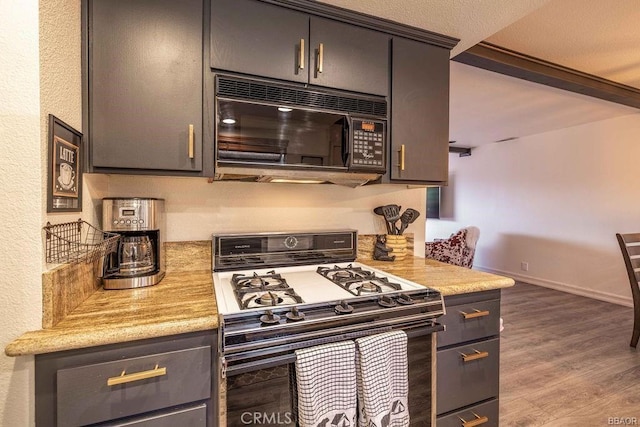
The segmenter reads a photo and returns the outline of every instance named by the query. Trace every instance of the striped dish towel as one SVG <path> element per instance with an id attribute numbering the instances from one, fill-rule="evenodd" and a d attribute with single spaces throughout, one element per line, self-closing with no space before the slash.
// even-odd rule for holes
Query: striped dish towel
<path id="1" fill-rule="evenodd" d="M 355 427 L 357 412 L 357 400 L 355 350 L 355 342 L 347 341 L 313 347 L 295 351 L 296 357 L 295 365 L 298 394 L 298 410 L 299 426 L 304 427 Z"/>
<path id="2" fill-rule="evenodd" d="M 407 349 L 407 335 L 402 331 L 393 331 L 357 339 L 356 344 L 357 348 L 356 357 L 359 415 L 358 422 L 360 427 L 404 427 L 410 425 L 410 420 L 408 406 L 408 372 Z"/>

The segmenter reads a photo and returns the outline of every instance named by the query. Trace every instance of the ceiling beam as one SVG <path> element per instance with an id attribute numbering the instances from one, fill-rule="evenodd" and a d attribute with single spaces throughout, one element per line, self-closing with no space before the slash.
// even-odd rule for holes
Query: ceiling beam
<path id="1" fill-rule="evenodd" d="M 565 67 L 514 51 L 486 42 L 482 42 L 455 56 L 452 60 L 469 65 L 506 75 L 589 96 L 640 109 L 640 89 L 625 85 Z"/>

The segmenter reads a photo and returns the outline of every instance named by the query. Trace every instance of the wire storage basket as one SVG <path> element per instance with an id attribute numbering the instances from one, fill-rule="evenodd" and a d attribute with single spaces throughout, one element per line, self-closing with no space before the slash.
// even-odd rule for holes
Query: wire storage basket
<path id="1" fill-rule="evenodd" d="M 98 229 L 85 221 L 78 219 L 77 221 L 52 225 L 49 222 L 43 229 L 45 233 L 45 255 L 47 263 L 69 263 L 73 264 L 83 262 L 83 261 L 88 263 L 100 258 L 109 253 L 116 251 L 118 242 L 120 235 L 115 233 L 107 232 Z"/>

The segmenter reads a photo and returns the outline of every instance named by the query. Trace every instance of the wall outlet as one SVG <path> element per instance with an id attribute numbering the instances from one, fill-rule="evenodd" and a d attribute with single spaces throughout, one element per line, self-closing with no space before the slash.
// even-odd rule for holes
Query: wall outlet
<path id="1" fill-rule="evenodd" d="M 521 264 L 521 270 L 524 271 L 528 271 L 529 269 L 529 263 L 527 262 L 522 261 Z"/>

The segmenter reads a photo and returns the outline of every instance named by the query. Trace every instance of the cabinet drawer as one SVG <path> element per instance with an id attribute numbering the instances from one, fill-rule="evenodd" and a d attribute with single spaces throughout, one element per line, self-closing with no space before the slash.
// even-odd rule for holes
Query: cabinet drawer
<path id="1" fill-rule="evenodd" d="M 464 410 L 458 411 L 445 416 L 437 418 L 437 427 L 468 427 L 472 426 L 485 427 L 498 427 L 499 423 L 499 407 L 498 400 L 496 399 L 470 407 Z"/>
<path id="2" fill-rule="evenodd" d="M 200 347 L 78 367 L 57 370 L 57 405 L 58 425 L 71 426 L 84 425 L 129 416 L 172 406 L 209 398 L 211 393 L 211 346 Z"/>
<path id="3" fill-rule="evenodd" d="M 437 352 L 437 414 L 442 414 L 461 407 L 494 397 L 499 395 L 499 338 L 489 340 L 467 345 L 460 346 Z"/>
<path id="4" fill-rule="evenodd" d="M 437 346 L 441 347 L 483 338 L 499 334 L 500 304 L 500 300 L 488 300 L 446 307 L 447 314 L 441 317 L 439 323 L 446 325 L 446 331 L 437 334 Z"/>
<path id="5" fill-rule="evenodd" d="M 178 426 L 201 427 L 206 427 L 207 412 L 205 403 L 194 407 L 177 410 L 162 414 L 157 414 L 152 416 L 148 416 L 122 422 L 114 423 L 109 423 L 104 426 L 113 427 L 171 427 Z"/>

